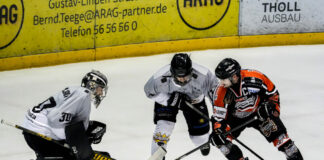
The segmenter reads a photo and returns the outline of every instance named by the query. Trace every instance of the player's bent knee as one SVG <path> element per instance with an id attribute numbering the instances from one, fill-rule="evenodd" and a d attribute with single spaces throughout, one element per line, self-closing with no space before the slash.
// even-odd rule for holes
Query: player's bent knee
<path id="1" fill-rule="evenodd" d="M 274 140 L 278 137 L 283 134 L 285 134 L 287 133 L 286 129 L 284 125 L 280 119 L 281 118 L 275 118 L 271 119 L 269 118 L 263 122 L 259 125 L 260 129 L 260 131 L 267 140 L 269 142 L 275 141 Z"/>
<path id="2" fill-rule="evenodd" d="M 303 158 L 300 151 L 299 150 L 292 140 L 290 140 L 288 141 L 279 147 L 278 150 L 284 152 L 287 158 L 287 160 L 303 160 Z"/>

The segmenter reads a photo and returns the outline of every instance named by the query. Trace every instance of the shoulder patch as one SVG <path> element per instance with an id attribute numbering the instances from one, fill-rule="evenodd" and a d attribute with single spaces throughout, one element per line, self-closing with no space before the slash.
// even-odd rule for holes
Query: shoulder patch
<path id="1" fill-rule="evenodd" d="M 68 87 L 66 88 L 62 91 L 62 93 L 64 97 L 65 98 L 69 97 L 71 94 L 71 92 Z"/>
<path id="2" fill-rule="evenodd" d="M 167 79 L 166 77 L 162 77 L 161 80 L 162 83 L 164 83 L 168 80 Z"/>
<path id="3" fill-rule="evenodd" d="M 194 73 L 192 75 L 193 78 L 197 79 L 198 77 L 198 75 Z"/>

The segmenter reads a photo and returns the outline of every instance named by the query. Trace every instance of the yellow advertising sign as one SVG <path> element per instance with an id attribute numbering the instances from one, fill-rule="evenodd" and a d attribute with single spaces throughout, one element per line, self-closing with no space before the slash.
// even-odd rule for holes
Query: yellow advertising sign
<path id="1" fill-rule="evenodd" d="M 23 24 L 24 14 L 24 10 L 23 1 L 21 0 L 8 0 L 6 1 L 1 1 L 0 12 L 0 35 L 1 39 L 0 44 L 0 50 L 7 47 L 7 46 L 11 45 L 12 41 L 13 43 L 17 37 L 18 36 Z"/>
<path id="2" fill-rule="evenodd" d="M 238 1 L 224 0 L 40 0 L 0 0 L 0 39 L 0 58 L 12 57 L 45 53 L 87 49 L 130 44 L 138 44 L 142 43 L 192 39 L 216 37 L 234 36 L 238 34 L 238 12 L 239 8 Z"/>

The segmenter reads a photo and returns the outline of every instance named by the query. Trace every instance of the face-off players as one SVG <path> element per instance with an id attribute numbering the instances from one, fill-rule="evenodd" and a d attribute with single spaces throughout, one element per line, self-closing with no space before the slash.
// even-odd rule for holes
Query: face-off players
<path id="1" fill-rule="evenodd" d="M 155 101 L 154 114 L 154 122 L 156 126 L 153 136 L 151 151 L 152 155 L 157 150 L 159 146 L 166 148 L 170 136 L 174 128 L 176 121 L 176 117 L 180 108 L 183 112 L 183 114 L 187 123 L 190 137 L 193 143 L 197 146 L 202 144 L 208 141 L 210 125 L 208 121 L 198 114 L 185 103 L 189 102 L 197 109 L 208 116 L 208 112 L 205 100 L 205 96 L 210 97 L 212 93 L 211 89 L 215 88 L 218 82 L 215 76 L 206 68 L 200 65 L 193 63 L 188 55 L 184 53 L 175 54 L 170 64 L 163 67 L 152 76 L 145 85 L 144 89 L 147 97 Z M 202 155 L 208 155 L 210 149 L 209 145 L 207 145 L 201 149 Z"/>
<path id="2" fill-rule="evenodd" d="M 211 135 L 211 142 L 218 147 L 223 154 L 230 160 L 238 160 L 243 159 L 242 151 L 234 144 L 231 141 L 234 136 L 236 139 L 245 128 L 239 130 L 234 132 L 228 136 L 222 136 L 222 133 L 241 124 L 255 116 L 259 118 L 246 127 L 252 127 L 256 129 L 266 138 L 268 142 L 272 142 L 278 150 L 284 152 L 288 160 L 303 160 L 302 155 L 297 147 L 288 135 L 285 127 L 280 118 L 280 108 L 279 93 L 277 89 L 267 76 L 255 70 L 242 69 L 239 63 L 235 60 L 231 58 L 224 58 L 218 65 L 215 70 L 215 74 L 220 80 L 220 85 L 215 90 L 213 98 L 214 103 L 213 108 L 214 112 L 212 117 L 213 125 L 213 131 Z"/>
<path id="3" fill-rule="evenodd" d="M 104 98 L 108 88 L 107 84 L 108 82 L 106 76 L 98 71 L 92 70 L 83 77 L 81 84 L 81 86 L 72 87 L 68 87 L 54 95 L 38 105 L 28 110 L 22 127 L 46 136 L 58 141 L 69 144 L 70 147 L 76 149 L 78 153 L 72 153 L 72 149 L 68 149 L 34 135 L 24 132 L 23 133 L 26 141 L 30 148 L 34 150 L 36 154 L 37 160 L 53 158 L 69 160 L 82 159 L 92 159 L 98 152 L 92 150 L 91 143 L 96 144 L 100 142 L 106 130 L 106 125 L 103 123 L 95 121 L 90 121 L 89 119 L 91 108 L 91 101 L 97 107 Z M 108 153 L 101 153 L 107 155 L 108 157 Z"/>

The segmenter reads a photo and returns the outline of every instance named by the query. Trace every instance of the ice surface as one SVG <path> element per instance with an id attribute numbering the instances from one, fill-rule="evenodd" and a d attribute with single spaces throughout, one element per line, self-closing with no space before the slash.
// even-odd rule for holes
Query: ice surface
<path id="1" fill-rule="evenodd" d="M 35 106 L 53 94 L 71 85 L 79 85 L 83 75 L 92 69 L 96 69 L 108 74 L 109 86 L 108 95 L 98 109 L 92 109 L 91 118 L 107 123 L 108 131 L 100 144 L 92 145 L 94 149 L 108 151 L 114 157 L 120 160 L 143 160 L 148 159 L 154 126 L 153 121 L 153 102 L 146 97 L 143 90 L 144 85 L 151 75 L 164 65 L 170 63 L 173 53 L 160 55 L 142 57 L 117 59 L 92 62 L 78 63 L 47 67 L 0 72 L 0 117 L 12 122 L 20 124 L 28 108 Z M 256 69 L 266 74 L 278 87 L 281 97 L 281 117 L 287 128 L 290 136 L 300 149 L 305 159 L 310 160 L 321 159 L 324 146 L 324 117 L 324 85 L 323 81 L 324 77 L 324 45 L 308 45 L 306 46 L 292 46 L 270 47 L 236 49 L 214 50 L 207 50 L 190 52 L 192 60 L 207 67 L 213 71 L 218 63 L 225 57 L 231 57 L 239 61 L 243 68 Z M 11 127 L 0 125 L 0 160 L 27 160 L 35 158 L 34 154 L 25 143 L 20 131 Z M 174 159 L 194 148 L 189 138 L 185 121 L 180 111 L 177 117 L 178 121 L 171 137 L 168 147 L 167 159 Z M 246 129 L 239 138 L 243 142 L 265 159 L 285 159 L 285 156 L 264 139 L 256 130 Z M 213 146 L 211 153 L 206 157 L 202 157 L 199 151 L 188 156 L 183 160 L 224 160 L 223 155 Z M 244 154 L 253 160 L 257 158 L 244 149 Z"/>

